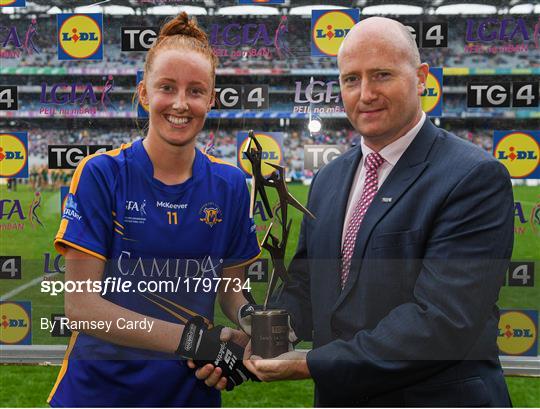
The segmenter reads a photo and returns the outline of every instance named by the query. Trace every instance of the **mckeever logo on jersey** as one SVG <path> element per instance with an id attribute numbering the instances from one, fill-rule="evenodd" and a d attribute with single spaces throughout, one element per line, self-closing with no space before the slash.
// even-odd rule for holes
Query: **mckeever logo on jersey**
<path id="1" fill-rule="evenodd" d="M 187 203 L 172 203 L 164 201 L 157 201 L 156 203 L 156 207 L 158 208 L 162 208 L 174 210 L 183 209 L 187 209 Z"/>
<path id="2" fill-rule="evenodd" d="M 66 246 L 73 247 L 107 262 L 102 280 L 131 281 L 136 291 L 106 293 L 101 295 L 113 303 L 146 316 L 181 324 L 194 315 L 201 315 L 208 324 L 212 322 L 216 294 L 213 282 L 221 278 L 223 269 L 248 263 L 261 254 L 253 224 L 249 216 L 249 195 L 242 171 L 196 150 L 191 178 L 179 185 L 167 185 L 154 178 L 153 165 L 140 140 L 117 149 L 83 159 L 74 174 L 70 195 L 55 242 L 56 251 L 64 255 Z M 71 354 L 85 359 L 70 360 L 66 371 L 61 375 L 51 396 L 52 407 L 67 402 L 93 406 L 106 406 L 106 402 L 121 402 L 124 406 L 153 405 L 152 397 L 134 399 L 133 394 L 124 391 L 147 390 L 150 379 L 160 378 L 160 393 L 171 397 L 170 406 L 218 406 L 218 394 L 209 394 L 205 386 L 195 382 L 192 371 L 177 362 L 160 359 L 145 361 L 136 350 L 108 343 L 80 332 L 72 341 Z M 120 368 L 127 375 L 125 381 L 130 387 L 110 389 L 107 382 Z M 160 287 L 156 290 L 139 290 L 136 284 L 165 283 L 182 283 L 171 291 Z M 92 383 L 82 382 L 76 371 L 90 371 L 97 375 Z M 86 357 L 94 351 L 107 351 L 108 357 L 95 361 Z M 121 356 L 131 357 L 112 364 L 106 359 L 117 359 Z M 186 401 L 186 396 L 199 396 L 195 401 Z M 213 291 L 203 290 L 209 282 Z M 203 281 L 197 291 L 197 280 Z M 102 390 L 109 390 L 103 398 Z"/>

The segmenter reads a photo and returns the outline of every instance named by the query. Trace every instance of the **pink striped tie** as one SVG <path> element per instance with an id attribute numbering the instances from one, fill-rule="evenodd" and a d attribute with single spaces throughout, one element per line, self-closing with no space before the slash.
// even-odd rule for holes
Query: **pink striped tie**
<path id="1" fill-rule="evenodd" d="M 378 181 L 377 170 L 385 161 L 378 153 L 374 152 L 367 155 L 364 164 L 366 168 L 366 175 L 361 198 L 357 203 L 347 228 L 342 250 L 342 260 L 341 283 L 343 289 L 349 274 L 356 239 L 359 228 L 365 214 L 378 189 Z"/>

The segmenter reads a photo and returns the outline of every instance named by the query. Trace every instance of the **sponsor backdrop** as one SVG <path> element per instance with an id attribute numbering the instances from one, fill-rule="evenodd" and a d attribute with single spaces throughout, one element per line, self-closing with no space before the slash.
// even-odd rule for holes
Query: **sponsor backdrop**
<path id="1" fill-rule="evenodd" d="M 75 8 L 71 3 L 61 10 L 43 1 L 28 3 L 23 0 L 0 0 L 0 193 L 0 229 L 2 237 L 0 260 L 0 344 L 66 344 L 69 333 L 53 333 L 39 328 L 40 318 L 59 320 L 63 315 L 62 295 L 52 297 L 39 291 L 39 281 L 63 279 L 64 262 L 51 245 L 62 212 L 77 216 L 77 205 L 67 192 L 74 169 L 85 156 L 105 152 L 144 135 L 147 124 L 148 109 L 136 100 L 136 86 L 142 79 L 144 57 L 170 13 L 160 14 L 164 9 L 178 11 L 189 2 L 167 1 L 131 1 L 133 14 L 112 5 Z M 219 7 L 207 8 L 197 1 L 197 21 L 206 31 L 220 62 L 217 72 L 216 101 L 198 141 L 198 148 L 241 168 L 249 180 L 252 168 L 244 156 L 248 130 L 254 129 L 263 147 L 263 173 L 268 176 L 275 170 L 271 165 L 283 165 L 292 191 L 305 203 L 309 183 L 315 171 L 361 141 L 346 119 L 340 95 L 336 56 L 343 40 L 352 26 L 375 12 L 369 0 L 363 10 L 354 2 L 326 1 L 308 10 L 296 8 L 295 0 L 227 1 L 228 6 L 241 5 L 243 13 L 216 13 Z M 513 179 L 515 199 L 515 252 L 499 302 L 502 309 L 498 337 L 500 354 L 534 356 L 538 354 L 539 283 L 535 278 L 540 245 L 540 115 L 539 111 L 540 21 L 538 14 L 512 9 L 510 14 L 460 14 L 428 13 L 426 8 L 420 15 L 388 15 L 405 23 L 419 45 L 422 59 L 431 65 L 422 105 L 433 122 L 492 153 L 507 168 Z M 265 258 L 246 268 L 260 302 L 263 283 L 268 278 L 269 260 Z M 270 221 L 261 202 L 254 203 L 257 231 L 262 233 Z M 295 213 L 288 257 L 294 249 L 300 217 Z M 250 14 L 247 7 L 265 7 L 269 13 Z"/>

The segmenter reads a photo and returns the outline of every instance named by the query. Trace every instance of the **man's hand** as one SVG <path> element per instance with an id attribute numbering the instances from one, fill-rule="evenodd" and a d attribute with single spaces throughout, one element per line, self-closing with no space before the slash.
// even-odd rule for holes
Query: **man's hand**
<path id="1" fill-rule="evenodd" d="M 214 387 L 218 390 L 224 390 L 227 384 L 227 378 L 222 376 L 222 371 L 220 367 L 215 367 L 211 364 L 207 364 L 196 370 L 195 375 L 199 380 L 204 380 L 205 384 L 210 387 Z M 236 330 L 226 327 L 222 329 L 220 336 L 220 340 L 226 342 L 230 341 L 235 343 L 244 347 L 249 343 L 249 337 L 242 331 Z M 196 369 L 196 365 L 190 358 L 187 362 L 188 367 L 192 369 Z"/>
<path id="2" fill-rule="evenodd" d="M 295 380 L 311 378 L 306 358 L 308 352 L 291 351 L 283 354 L 275 358 L 269 359 L 263 359 L 258 356 L 252 355 L 251 342 L 245 348 L 244 361 L 244 366 L 261 380 L 267 382 L 281 380 Z"/>

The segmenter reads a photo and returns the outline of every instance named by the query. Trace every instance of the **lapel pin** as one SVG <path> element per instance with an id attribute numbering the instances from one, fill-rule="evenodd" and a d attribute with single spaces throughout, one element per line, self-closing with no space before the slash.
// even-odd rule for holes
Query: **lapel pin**
<path id="1" fill-rule="evenodd" d="M 392 198 L 390 197 L 383 197 L 382 200 L 383 203 L 390 203 L 392 202 Z"/>

